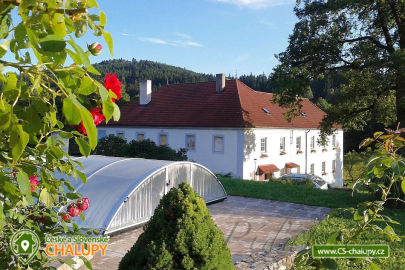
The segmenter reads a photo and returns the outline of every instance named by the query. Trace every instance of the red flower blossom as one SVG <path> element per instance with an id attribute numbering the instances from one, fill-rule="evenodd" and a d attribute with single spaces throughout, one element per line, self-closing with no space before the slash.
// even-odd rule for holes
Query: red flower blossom
<path id="1" fill-rule="evenodd" d="M 83 198 L 81 199 L 80 199 L 77 201 L 77 205 L 78 207 L 81 212 L 87 210 L 89 206 L 89 199 L 87 198 Z"/>
<path id="2" fill-rule="evenodd" d="M 121 87 L 121 83 L 114 73 L 113 74 L 107 73 L 104 80 L 104 85 L 106 89 L 111 91 L 116 94 L 116 98 L 113 98 L 112 101 L 115 102 L 115 100 L 119 100 L 121 97 L 121 91 L 122 91 Z"/>
<path id="3" fill-rule="evenodd" d="M 31 192 L 35 190 L 39 183 L 37 179 L 36 180 L 37 176 L 38 175 L 36 175 L 29 177 L 29 180 L 31 185 L 30 190 Z"/>
<path id="4" fill-rule="evenodd" d="M 101 113 L 102 108 L 98 107 L 90 110 L 90 112 L 92 115 L 94 122 L 95 126 L 99 125 L 101 122 L 105 120 L 105 116 Z M 78 129 L 78 131 L 84 134 L 87 134 L 87 132 L 84 126 L 83 121 L 79 124 Z"/>
<path id="5" fill-rule="evenodd" d="M 70 219 L 69 215 L 66 214 L 61 217 L 61 218 L 66 221 L 70 221 Z"/>
<path id="6" fill-rule="evenodd" d="M 75 203 L 73 203 L 71 204 L 67 207 L 67 211 L 70 216 L 75 217 L 79 215 L 80 213 L 79 207 L 78 209 L 77 206 Z"/>

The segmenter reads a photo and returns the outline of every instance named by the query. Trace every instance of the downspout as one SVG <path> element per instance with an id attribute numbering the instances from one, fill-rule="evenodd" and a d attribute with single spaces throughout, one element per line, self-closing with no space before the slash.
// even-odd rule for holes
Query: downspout
<path id="1" fill-rule="evenodd" d="M 305 131 L 305 174 L 309 173 L 307 171 L 308 152 L 307 137 L 307 136 L 310 131 L 310 129 L 309 129 Z"/>

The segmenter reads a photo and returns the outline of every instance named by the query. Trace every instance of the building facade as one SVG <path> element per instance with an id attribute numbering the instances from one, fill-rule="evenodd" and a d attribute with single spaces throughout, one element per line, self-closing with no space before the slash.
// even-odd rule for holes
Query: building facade
<path id="1" fill-rule="evenodd" d="M 167 145 L 174 149 L 186 148 L 188 158 L 205 166 L 215 172 L 224 174 L 231 173 L 233 177 L 259 181 L 289 173 L 306 173 L 320 176 L 329 183 L 339 186 L 343 186 L 343 130 L 336 126 L 334 133 L 328 137 L 326 145 L 320 145 L 320 133 L 318 126 L 325 114 L 307 99 L 303 99 L 302 115 L 289 122 L 285 120 L 283 114 L 285 110 L 272 102 L 272 94 L 255 91 L 237 80 L 226 80 L 221 73 L 215 82 L 182 84 L 166 86 L 151 94 L 150 83 L 141 83 L 139 101 L 135 101 L 121 108 L 121 118 L 119 122 L 99 126 L 99 138 L 112 134 L 122 137 L 128 141 L 149 139 L 160 145 Z"/>

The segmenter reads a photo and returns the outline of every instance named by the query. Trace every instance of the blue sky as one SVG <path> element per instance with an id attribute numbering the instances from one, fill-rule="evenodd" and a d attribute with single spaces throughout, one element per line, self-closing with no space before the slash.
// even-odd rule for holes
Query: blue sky
<path id="1" fill-rule="evenodd" d="M 114 58 L 132 59 L 132 58 L 156 61 L 187 68 L 194 71 L 207 73 L 246 74 L 269 74 L 277 62 L 274 55 L 285 50 L 289 36 L 297 20 L 293 12 L 295 0 L 113 0 L 99 0 L 99 6 L 107 15 L 107 23 L 106 30 L 112 33 L 114 40 Z M 106 47 L 101 56 L 91 59 L 95 62 L 111 58 Z M 95 38 L 87 42 L 99 41 Z"/>

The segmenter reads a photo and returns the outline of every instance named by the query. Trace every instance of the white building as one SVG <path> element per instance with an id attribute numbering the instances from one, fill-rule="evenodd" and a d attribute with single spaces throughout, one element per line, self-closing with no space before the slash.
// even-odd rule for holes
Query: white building
<path id="1" fill-rule="evenodd" d="M 140 84 L 140 99 L 121 108 L 121 120 L 99 127 L 99 138 L 111 134 L 124 137 L 127 141 L 149 139 L 159 144 L 166 144 L 175 149 L 186 148 L 189 159 L 197 162 L 218 173 L 232 173 L 232 177 L 254 180 L 268 179 L 271 175 L 278 177 L 286 173 L 295 172 L 314 174 L 320 176 L 330 183 L 334 183 L 339 186 L 343 186 L 343 131 L 338 126 L 333 135 L 328 138 L 329 144 L 321 147 L 318 142 L 320 132 L 318 128 L 325 113 L 307 99 L 302 100 L 302 115 L 289 122 L 285 120 L 283 113 L 287 111 L 272 102 L 273 94 L 255 91 L 238 80 L 226 80 L 224 74 L 217 74 L 217 82 L 209 82 L 167 85 L 152 93 L 150 80 Z"/>

